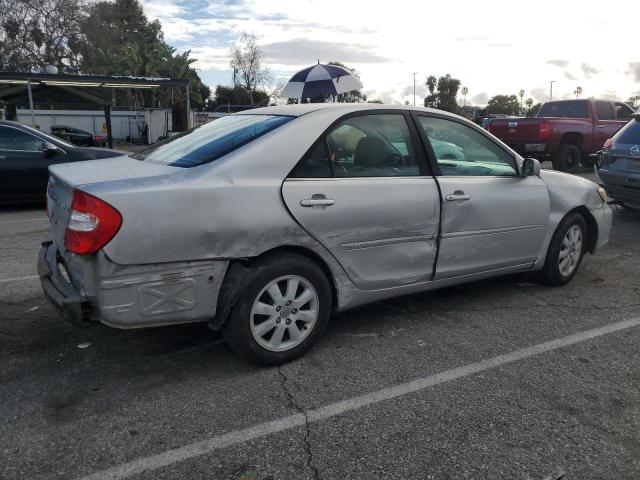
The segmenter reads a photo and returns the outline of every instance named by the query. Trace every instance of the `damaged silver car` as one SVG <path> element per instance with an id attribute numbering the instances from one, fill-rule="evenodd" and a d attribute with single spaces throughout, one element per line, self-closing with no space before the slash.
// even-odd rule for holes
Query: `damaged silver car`
<path id="1" fill-rule="evenodd" d="M 608 241 L 612 215 L 604 191 L 591 181 L 563 173 L 542 170 L 535 159 L 523 159 L 493 136 L 458 116 L 430 109 L 360 104 L 310 104 L 250 110 L 216 120 L 136 155 L 50 167 L 47 204 L 53 239 L 40 250 L 39 273 L 46 296 L 59 311 L 77 323 L 97 321 L 116 328 L 135 328 L 207 321 L 213 329 L 221 329 L 229 345 L 243 357 L 260 364 L 279 364 L 303 355 L 320 338 L 332 313 L 378 300 L 516 272 L 535 271 L 546 284 L 563 285 L 575 275 L 586 252 L 593 252 Z"/>

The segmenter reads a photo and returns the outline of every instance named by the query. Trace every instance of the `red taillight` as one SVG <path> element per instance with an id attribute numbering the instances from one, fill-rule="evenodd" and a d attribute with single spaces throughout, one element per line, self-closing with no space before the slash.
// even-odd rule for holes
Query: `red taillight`
<path id="1" fill-rule="evenodd" d="M 543 120 L 540 120 L 538 126 L 538 138 L 540 142 L 545 142 L 549 139 L 550 133 L 550 127 L 549 123 Z"/>
<path id="2" fill-rule="evenodd" d="M 606 140 L 603 146 L 603 150 L 607 150 L 611 148 L 613 144 L 613 140 L 610 138 Z"/>
<path id="3" fill-rule="evenodd" d="M 65 233 L 65 246 L 68 251 L 82 255 L 86 255 L 95 253 L 102 248 L 115 236 L 122 224 L 122 217 L 116 209 L 102 200 L 85 192 L 76 189 L 73 193 L 71 212 Z"/>

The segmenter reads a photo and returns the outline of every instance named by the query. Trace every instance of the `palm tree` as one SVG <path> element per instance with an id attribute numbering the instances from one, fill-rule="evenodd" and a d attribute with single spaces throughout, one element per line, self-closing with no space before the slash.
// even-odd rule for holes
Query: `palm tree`
<path id="1" fill-rule="evenodd" d="M 582 93 L 582 87 L 578 86 L 574 92 L 576 95 L 576 99 L 578 99 Z"/>
<path id="2" fill-rule="evenodd" d="M 525 102 L 525 104 L 529 110 L 533 106 L 534 100 L 532 98 L 528 98 Z"/>
<path id="3" fill-rule="evenodd" d="M 461 89 L 461 93 L 463 97 L 463 107 L 466 106 L 466 97 L 468 93 L 468 89 L 466 86 Z"/>
<path id="4" fill-rule="evenodd" d="M 427 78 L 426 83 L 428 87 L 430 94 L 433 95 L 437 84 L 437 78 L 432 75 Z"/>
<path id="5" fill-rule="evenodd" d="M 519 92 L 520 100 L 520 105 L 522 111 L 523 109 L 523 98 L 525 94 L 525 90 L 523 89 L 522 88 Z"/>

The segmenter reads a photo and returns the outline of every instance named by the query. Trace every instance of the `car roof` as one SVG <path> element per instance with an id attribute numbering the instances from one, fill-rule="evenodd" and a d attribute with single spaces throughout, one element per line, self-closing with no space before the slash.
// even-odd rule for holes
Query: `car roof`
<path id="1" fill-rule="evenodd" d="M 457 115 L 439 110 L 415 106 L 369 103 L 309 103 L 303 104 L 272 106 L 264 107 L 238 112 L 232 115 L 284 115 L 297 117 L 311 113 L 315 111 L 331 109 L 341 114 L 366 110 L 397 110 L 427 112 L 436 113 L 454 117 L 458 117 Z"/>

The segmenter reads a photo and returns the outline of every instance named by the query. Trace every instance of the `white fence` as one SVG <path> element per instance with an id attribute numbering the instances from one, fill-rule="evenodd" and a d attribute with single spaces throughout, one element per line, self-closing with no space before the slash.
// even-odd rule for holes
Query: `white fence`
<path id="1" fill-rule="evenodd" d="M 172 128 L 172 118 L 171 111 L 167 109 L 147 109 L 140 111 L 111 111 L 112 134 L 115 142 L 122 143 L 155 143 L 159 137 L 166 136 Z M 49 133 L 52 125 L 63 125 L 77 128 L 101 135 L 106 135 L 106 123 L 103 110 L 34 110 L 34 122 L 42 130 Z M 18 122 L 31 126 L 31 111 L 27 109 L 17 109 Z"/>

